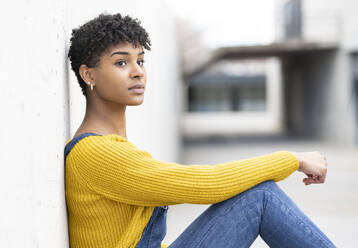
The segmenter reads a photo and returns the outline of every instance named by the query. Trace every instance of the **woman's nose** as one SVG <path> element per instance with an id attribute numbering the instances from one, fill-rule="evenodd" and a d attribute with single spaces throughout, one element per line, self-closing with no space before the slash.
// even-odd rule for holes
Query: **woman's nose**
<path id="1" fill-rule="evenodd" d="M 143 68 L 136 63 L 135 64 L 132 71 L 132 77 L 143 77 L 145 73 Z"/>

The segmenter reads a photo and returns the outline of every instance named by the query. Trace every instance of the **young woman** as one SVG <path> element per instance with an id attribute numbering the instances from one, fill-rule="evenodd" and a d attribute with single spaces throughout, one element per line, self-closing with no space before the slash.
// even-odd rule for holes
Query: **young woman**
<path id="1" fill-rule="evenodd" d="M 246 159 L 213 165 L 184 165 L 156 160 L 148 152 L 139 149 L 127 139 L 126 128 L 126 106 L 140 105 L 143 101 L 146 84 L 146 71 L 144 65 L 144 50 L 150 50 L 151 43 L 147 33 L 138 20 L 127 16 L 102 14 L 72 31 L 71 44 L 68 55 L 73 69 L 86 100 L 86 111 L 84 119 L 73 138 L 68 140 L 65 147 L 65 166 L 66 200 L 68 212 L 69 235 L 71 248 L 87 248 L 91 247 L 112 248 L 154 248 L 167 247 L 162 241 L 166 234 L 166 216 L 169 205 L 185 203 L 213 205 L 205 210 L 168 248 L 234 248 L 249 247 L 259 234 L 270 247 L 334 247 L 331 241 L 310 221 L 275 183 L 286 178 L 296 170 L 306 173 L 305 184 L 324 183 L 327 170 L 326 157 L 318 152 L 306 152 L 298 153 L 282 151 Z"/>

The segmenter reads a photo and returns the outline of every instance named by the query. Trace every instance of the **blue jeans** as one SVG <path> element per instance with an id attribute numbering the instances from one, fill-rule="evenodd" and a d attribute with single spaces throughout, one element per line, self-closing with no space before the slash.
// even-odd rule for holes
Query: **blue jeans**
<path id="1" fill-rule="evenodd" d="M 307 248 L 336 247 L 319 229 L 273 181 L 266 181 L 251 188 L 244 192 L 226 200 L 212 205 L 207 209 L 187 227 L 184 231 L 168 248 L 240 248 L 249 247 L 254 242 L 258 235 L 271 247 Z M 138 248 L 160 248 L 160 243 L 164 239 L 166 232 L 166 214 L 167 208 L 157 207 L 154 212 L 152 222 L 147 227 L 143 235 L 141 240 L 147 240 L 147 244 L 139 243 Z"/>

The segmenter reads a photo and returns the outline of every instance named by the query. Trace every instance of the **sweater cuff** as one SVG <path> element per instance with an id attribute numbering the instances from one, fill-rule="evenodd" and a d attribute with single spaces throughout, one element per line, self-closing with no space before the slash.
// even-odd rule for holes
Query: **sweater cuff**
<path id="1" fill-rule="evenodd" d="M 299 162 L 296 156 L 291 153 L 292 152 L 286 151 L 280 151 L 275 153 L 278 155 L 284 157 L 286 166 L 284 168 L 280 168 L 281 172 L 278 176 L 274 178 L 274 181 L 277 182 L 285 179 L 295 171 L 299 169 Z"/>

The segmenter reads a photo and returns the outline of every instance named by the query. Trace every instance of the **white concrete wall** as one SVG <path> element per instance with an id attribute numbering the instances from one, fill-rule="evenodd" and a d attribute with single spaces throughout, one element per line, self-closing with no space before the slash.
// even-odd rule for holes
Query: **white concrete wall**
<path id="1" fill-rule="evenodd" d="M 0 193 L 2 197 L 0 208 L 0 247 L 67 247 L 67 223 L 65 217 L 64 186 L 63 171 L 63 145 L 68 135 L 68 125 L 66 85 L 65 43 L 67 38 L 66 11 L 66 1 L 11 1 L 2 5 L 0 19 L 1 30 L 0 63 L 1 72 L 0 83 L 1 87 L 0 96 L 2 119 L 0 124 L 2 133 L 0 142 L 1 154 Z"/>
<path id="2" fill-rule="evenodd" d="M 71 137 L 83 114 L 84 99 L 66 61 L 66 57 L 71 29 L 96 16 L 104 9 L 112 13 L 120 12 L 130 14 L 142 20 L 145 27 L 151 35 L 153 46 L 147 57 L 148 86 L 143 106 L 128 108 L 127 136 L 130 140 L 159 159 L 174 161 L 178 159 L 179 136 L 178 117 L 177 113 L 180 105 L 177 101 L 181 99 L 178 93 L 178 77 L 176 45 L 172 20 L 162 1 L 151 2 L 142 0 L 130 1 L 118 1 L 112 0 L 96 2 L 59 0 L 60 1 L 21 1 L 9 1 L 2 5 L 0 19 L 1 30 L 0 63 L 0 102 L 2 117 L 1 123 L 0 160 L 2 171 L 0 175 L 0 193 L 2 197 L 0 208 L 0 247 L 26 247 L 30 248 L 39 247 L 63 248 L 68 246 L 67 223 L 65 210 L 63 151 L 65 141 Z M 69 99 L 71 104 L 69 113 Z"/>

